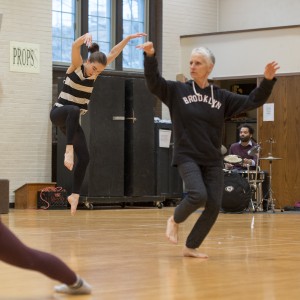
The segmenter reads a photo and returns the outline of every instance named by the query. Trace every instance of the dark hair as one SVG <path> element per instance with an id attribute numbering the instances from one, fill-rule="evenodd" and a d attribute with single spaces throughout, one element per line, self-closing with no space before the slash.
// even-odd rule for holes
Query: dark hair
<path id="1" fill-rule="evenodd" d="M 97 52 L 98 51 L 99 53 L 100 49 L 100 48 L 98 44 L 96 43 L 92 43 L 88 48 L 88 52 L 91 53 Z"/>
<path id="2" fill-rule="evenodd" d="M 105 54 L 104 53 L 99 51 L 100 49 L 98 44 L 96 43 L 92 43 L 92 45 L 88 48 L 88 52 L 91 53 L 89 57 L 89 61 L 92 62 L 90 63 L 97 62 L 101 64 L 106 66 L 107 62 L 107 58 Z"/>
<path id="3" fill-rule="evenodd" d="M 248 128 L 250 134 L 253 135 L 254 134 L 254 130 L 252 126 L 248 124 L 242 124 L 238 127 L 239 133 L 242 127 L 243 128 Z"/>

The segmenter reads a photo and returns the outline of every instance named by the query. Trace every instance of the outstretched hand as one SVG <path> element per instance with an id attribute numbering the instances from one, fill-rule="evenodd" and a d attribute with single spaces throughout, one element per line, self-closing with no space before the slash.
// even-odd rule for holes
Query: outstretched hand
<path id="1" fill-rule="evenodd" d="M 137 33 L 131 34 L 127 36 L 129 39 L 139 38 L 142 37 L 147 36 L 147 34 L 145 33 L 140 32 L 142 33 Z"/>
<path id="2" fill-rule="evenodd" d="M 142 44 L 136 46 L 137 49 L 139 49 L 143 50 L 146 54 L 147 55 L 149 56 L 154 55 L 155 51 L 154 46 L 153 48 L 153 43 L 151 41 L 147 41 L 149 42 L 146 42 Z"/>
<path id="3" fill-rule="evenodd" d="M 86 33 L 84 36 L 84 44 L 88 47 L 90 47 L 92 44 L 92 35 L 90 33 Z"/>
<path id="4" fill-rule="evenodd" d="M 277 62 L 273 61 L 273 62 L 267 64 L 265 68 L 264 75 L 265 78 L 269 80 L 272 80 L 273 79 L 275 75 L 277 70 L 280 68 Z"/>

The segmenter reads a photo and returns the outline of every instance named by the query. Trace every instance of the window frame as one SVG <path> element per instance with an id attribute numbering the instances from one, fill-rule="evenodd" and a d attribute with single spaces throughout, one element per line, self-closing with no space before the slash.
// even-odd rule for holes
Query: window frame
<path id="1" fill-rule="evenodd" d="M 144 26 L 144 32 L 148 34 L 149 36 L 149 0 L 144 0 L 144 22 L 143 20 Z M 138 69 L 134 68 L 127 68 L 123 66 L 123 54 L 122 57 L 122 70 L 130 71 L 134 71 L 139 72 L 141 70 L 143 70 L 143 67 Z M 124 20 L 123 15 L 123 4 L 122 7 L 122 31 L 123 29 L 123 24 Z"/>
<path id="2" fill-rule="evenodd" d="M 145 8 L 145 28 L 148 34 L 147 39 L 152 41 L 155 45 L 156 53 L 160 70 L 162 66 L 162 0 L 146 0 Z M 112 18 L 111 35 L 112 47 L 123 39 L 123 25 L 122 0 L 112 0 Z M 76 17 L 75 32 L 76 38 L 88 31 L 88 1 L 84 0 L 76 0 L 76 11 L 77 9 Z M 112 68 L 107 67 L 103 72 L 103 74 L 107 74 L 119 76 L 119 75 L 126 76 L 133 76 L 134 74 L 139 77 L 143 77 L 143 69 L 139 69 L 123 68 L 122 64 L 123 58 L 120 54 L 111 65 Z M 65 62 L 58 62 L 52 61 L 53 73 L 57 74 L 61 71 L 65 72 L 70 64 Z M 87 58 L 87 50 L 82 46 L 82 55 L 83 59 Z"/>
<path id="3" fill-rule="evenodd" d="M 74 3 L 74 11 L 73 11 L 70 13 L 74 15 L 74 23 L 73 25 L 75 30 L 74 31 L 74 35 L 75 39 L 77 35 L 76 29 L 78 22 L 78 17 L 76 12 L 78 11 L 77 5 L 78 7 L 78 1 L 76 0 L 72 0 Z M 69 62 L 65 62 L 52 60 L 52 62 L 55 66 L 55 64 L 62 65 L 67 65 L 71 64 Z M 66 11 L 62 11 L 60 10 L 57 12 L 66 13 Z M 64 38 L 60 37 L 61 39 L 60 38 L 61 42 L 63 39 Z M 53 14 L 53 7 L 51 11 Z M 62 2 L 63 0 L 61 1 L 61 5 L 62 7 Z M 53 53 L 53 47 L 52 49 L 52 55 Z M 53 25 L 52 27 L 52 32 L 53 30 Z M 78 0 L 80 1 L 82 0 Z"/>

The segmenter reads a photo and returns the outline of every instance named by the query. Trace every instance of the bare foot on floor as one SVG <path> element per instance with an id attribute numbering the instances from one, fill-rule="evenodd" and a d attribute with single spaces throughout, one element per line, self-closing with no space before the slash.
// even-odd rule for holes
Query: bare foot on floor
<path id="1" fill-rule="evenodd" d="M 166 236 L 171 243 L 177 244 L 178 242 L 178 228 L 180 226 L 176 223 L 175 222 L 173 216 L 172 216 L 168 219 L 167 223 L 166 234 Z"/>
<path id="2" fill-rule="evenodd" d="M 198 252 L 196 249 L 190 248 L 189 248 L 185 246 L 183 250 L 183 256 L 186 257 L 203 258 L 205 259 L 208 258 L 208 255 L 203 253 Z"/>
<path id="3" fill-rule="evenodd" d="M 74 164 L 74 154 L 73 150 L 71 151 L 66 151 L 64 157 L 64 163 L 65 167 L 71 171 L 72 171 Z"/>
<path id="4" fill-rule="evenodd" d="M 71 215 L 75 215 L 79 201 L 79 194 L 72 194 L 68 197 L 68 201 L 71 207 Z"/>

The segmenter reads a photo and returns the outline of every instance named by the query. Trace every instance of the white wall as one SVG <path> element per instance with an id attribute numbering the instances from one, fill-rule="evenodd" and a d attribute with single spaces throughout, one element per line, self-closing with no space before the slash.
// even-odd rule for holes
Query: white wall
<path id="1" fill-rule="evenodd" d="M 279 62 L 280 68 L 276 74 L 300 74 L 300 62 L 299 58 L 300 46 L 300 26 L 288 26 L 284 27 L 262 30 L 253 30 L 229 32 L 207 35 L 202 35 L 181 38 L 181 51 L 182 73 L 186 75 L 189 71 L 189 57 L 192 50 L 200 45 L 208 47 L 214 54 L 216 58 L 216 62 L 213 70 L 210 76 L 214 79 L 242 77 L 253 77 L 262 76 L 264 71 L 265 65 L 273 60 Z"/>
<path id="2" fill-rule="evenodd" d="M 2 1 L 0 3 L 0 14 L 3 14 L 0 35 L 0 151 L 0 178 L 10 180 L 10 202 L 14 202 L 14 191 L 25 183 L 44 182 L 50 182 L 51 178 L 51 128 L 49 118 L 52 94 L 52 16 L 51 11 L 53 2 L 36 0 L 26 1 L 14 0 Z M 10 72 L 10 64 L 9 47 L 10 41 L 31 43 L 40 45 L 40 74 Z"/>
<path id="3" fill-rule="evenodd" d="M 171 80 L 176 80 L 176 74 L 180 73 L 181 68 L 180 61 L 181 63 L 180 36 L 183 35 L 195 34 L 218 31 L 218 0 L 163 0 L 163 40 L 162 73 L 165 78 Z M 163 105 L 163 118 L 169 119 L 168 109 Z"/>
<path id="4" fill-rule="evenodd" d="M 295 25 L 300 25 L 300 0 L 225 0 L 219 0 L 219 30 L 224 31 L 250 29 L 271 27 Z"/>
<path id="5" fill-rule="evenodd" d="M 265 64 L 271 60 L 276 60 L 281 66 L 279 73 L 299 73 L 300 69 L 299 57 L 300 43 L 299 28 L 289 29 L 292 26 L 300 26 L 300 0 L 292 0 L 282 1 L 276 0 L 219 0 L 219 23 L 218 34 L 199 36 L 181 38 L 181 73 L 187 73 L 188 69 L 188 57 L 191 50 L 195 47 L 202 45 L 209 47 L 216 56 L 216 65 L 211 77 L 219 78 L 247 77 L 261 75 L 263 72 Z M 265 27 L 266 30 L 254 31 L 250 32 L 251 29 L 260 29 Z M 228 31 L 240 31 L 247 30 L 246 32 L 238 32 L 228 33 Z M 287 29 L 278 29 L 278 27 L 286 27 Z"/>

